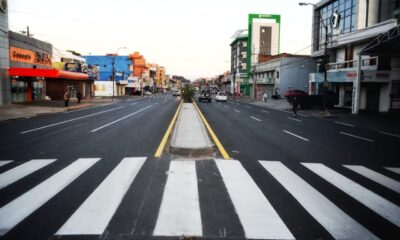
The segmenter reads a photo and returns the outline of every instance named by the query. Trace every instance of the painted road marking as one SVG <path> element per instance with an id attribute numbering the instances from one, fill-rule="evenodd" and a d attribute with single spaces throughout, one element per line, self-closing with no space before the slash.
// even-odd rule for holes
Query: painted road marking
<path id="1" fill-rule="evenodd" d="M 311 215 L 315 219 L 336 239 L 379 239 L 349 216 L 324 196 L 310 185 L 280 162 L 274 161 L 259 161 L 262 166 L 276 179 L 280 182 L 280 183 Z"/>
<path id="2" fill-rule="evenodd" d="M 153 106 L 151 105 L 149 106 L 148 106 L 135 112 L 123 117 L 118 119 L 114 121 L 104 125 L 100 127 L 90 131 L 91 132 L 95 132 L 106 127 L 116 123 L 127 118 L 137 114 Z"/>
<path id="3" fill-rule="evenodd" d="M 400 182 L 390 178 L 384 175 L 360 165 L 342 165 L 345 167 L 365 177 L 394 191 L 398 193 L 400 193 Z"/>
<path id="4" fill-rule="evenodd" d="M 260 110 L 263 112 L 269 114 L 271 112 L 264 110 Z"/>
<path id="5" fill-rule="evenodd" d="M 301 120 L 300 119 L 292 118 L 293 117 L 288 117 L 288 119 L 299 122 L 301 122 Z"/>
<path id="6" fill-rule="evenodd" d="M 235 112 L 240 113 L 240 111 L 236 109 L 234 109 Z"/>
<path id="7" fill-rule="evenodd" d="M 166 144 L 173 127 L 176 121 L 178 115 L 180 111 L 181 107 L 183 103 L 183 101 L 181 101 L 180 104 L 177 109 L 171 122 L 168 127 L 166 132 L 163 137 L 156 151 L 155 156 L 156 157 L 161 157 L 161 155 Z"/>
<path id="8" fill-rule="evenodd" d="M 386 167 L 384 168 L 395 173 L 400 174 L 400 168 L 390 167 Z"/>
<path id="9" fill-rule="evenodd" d="M 251 116 L 249 117 L 257 121 L 261 122 L 261 119 Z"/>
<path id="10" fill-rule="evenodd" d="M 236 160 L 228 161 L 215 160 L 217 166 L 222 177 L 236 211 L 244 230 L 246 238 L 267 239 L 294 239 L 292 234 L 272 206 L 268 200 L 263 194 L 254 181 L 243 167 L 240 162 Z"/>
<path id="11" fill-rule="evenodd" d="M 134 103 L 132 103 L 131 106 L 133 106 L 137 104 L 136 102 Z"/>
<path id="12" fill-rule="evenodd" d="M 123 108 L 125 106 L 120 106 L 122 107 L 119 107 L 103 111 L 95 113 L 80 117 L 75 118 L 60 122 L 48 125 L 33 129 L 27 130 L 19 133 L 21 134 L 25 134 L 31 132 L 40 130 L 51 127 L 66 123 L 89 117 L 97 115 L 111 111 L 112 111 Z"/>
<path id="13" fill-rule="evenodd" d="M 225 105 L 224 106 L 225 108 L 229 108 L 229 106 Z"/>
<path id="14" fill-rule="evenodd" d="M 103 233 L 117 209 L 126 193 L 147 158 L 143 157 L 133 158 L 128 157 L 123 159 L 118 165 L 104 180 L 96 189 L 74 213 L 62 227 L 58 231 L 55 235 L 101 235 Z"/>
<path id="15" fill-rule="evenodd" d="M 0 161 L 0 167 L 12 162 L 14 161 L 12 160 L 2 160 L 4 161 Z"/>
<path id="16" fill-rule="evenodd" d="M 333 122 L 340 125 L 342 125 L 350 127 L 354 127 L 354 125 L 347 123 L 335 121 Z"/>
<path id="17" fill-rule="evenodd" d="M 193 236 L 202 236 L 202 225 L 199 202 L 197 176 L 196 173 L 195 162 L 187 160 L 188 161 L 171 161 L 167 179 L 158 216 L 156 225 L 153 234 L 155 236 L 180 236 L 184 235 Z"/>
<path id="18" fill-rule="evenodd" d="M 7 171 L 7 172 L 0 174 L 0 189 L 1 189 L 17 181 L 38 170 L 46 166 L 51 163 L 52 163 L 57 160 L 55 159 L 35 159 L 37 160 L 32 160 Z"/>
<path id="19" fill-rule="evenodd" d="M 375 212 L 381 216 L 394 224 L 398 227 L 400 227 L 400 208 L 396 205 L 383 198 L 353 181 L 327 167 L 322 164 L 318 163 L 301 163 L 306 167 L 315 173 L 347 194 L 361 203 Z"/>
<path id="20" fill-rule="evenodd" d="M 202 113 L 195 102 L 193 102 L 193 103 L 201 118 L 204 124 L 212 138 L 215 144 L 219 150 L 223 158 L 226 160 L 230 159 L 230 157 L 223 146 L 222 145 L 220 141 L 212 129 Z"/>
<path id="21" fill-rule="evenodd" d="M 0 236 L 4 235 L 31 214 L 62 190 L 83 173 L 101 159 L 99 158 L 80 158 L 65 168 L 35 187 L 0 209 Z"/>
<path id="22" fill-rule="evenodd" d="M 355 135 L 344 132 L 341 131 L 340 134 L 346 135 L 351 137 L 363 140 L 370 142 L 374 142 L 374 140 L 369 139 L 365 138 Z"/>
<path id="23" fill-rule="evenodd" d="M 382 131 L 379 131 L 379 133 L 390 136 L 400 138 L 400 135 L 395 134 Z"/>
<path id="24" fill-rule="evenodd" d="M 305 141 L 309 141 L 309 139 L 305 138 L 293 133 L 286 130 L 283 130 L 283 132 L 284 132 L 298 138 Z"/>
<path id="25" fill-rule="evenodd" d="M 250 106 L 246 106 L 246 108 L 251 108 L 249 109 L 253 108 Z"/>

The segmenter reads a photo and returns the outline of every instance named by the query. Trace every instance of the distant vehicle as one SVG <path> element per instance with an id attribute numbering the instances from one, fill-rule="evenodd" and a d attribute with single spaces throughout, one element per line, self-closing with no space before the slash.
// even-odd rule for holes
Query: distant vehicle
<path id="1" fill-rule="evenodd" d="M 223 92 L 218 92 L 216 96 L 216 101 L 225 101 L 226 103 L 227 99 L 227 94 Z"/>
<path id="2" fill-rule="evenodd" d="M 199 95 L 198 97 L 198 101 L 201 102 L 203 100 L 208 100 L 206 101 L 211 102 L 211 91 L 209 90 L 202 90 Z"/>
<path id="3" fill-rule="evenodd" d="M 173 96 L 180 96 L 180 90 L 173 90 Z"/>
<path id="4" fill-rule="evenodd" d="M 152 93 L 148 91 L 144 91 L 144 94 L 147 95 L 152 95 Z"/>
<path id="5" fill-rule="evenodd" d="M 294 97 L 308 96 L 308 93 L 305 92 L 301 90 L 289 90 L 284 93 L 284 97 L 286 97 L 288 102 L 291 103 Z"/>

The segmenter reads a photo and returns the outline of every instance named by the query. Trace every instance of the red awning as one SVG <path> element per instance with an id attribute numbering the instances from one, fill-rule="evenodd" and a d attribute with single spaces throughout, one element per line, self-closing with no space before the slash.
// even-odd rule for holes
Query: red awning
<path id="1" fill-rule="evenodd" d="M 44 69 L 24 68 L 11 68 L 7 71 L 9 76 L 31 77 L 57 78 L 75 80 L 88 80 L 88 74 L 73 72 L 65 71 L 54 69 Z"/>

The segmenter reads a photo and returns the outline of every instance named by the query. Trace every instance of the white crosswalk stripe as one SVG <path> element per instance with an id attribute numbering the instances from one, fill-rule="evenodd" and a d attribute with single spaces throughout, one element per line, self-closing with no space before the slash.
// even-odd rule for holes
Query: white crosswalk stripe
<path id="1" fill-rule="evenodd" d="M 363 204 L 384 218 L 393 223 L 400 228 L 400 208 L 396 205 L 383 198 L 362 186 L 329 168 L 322 164 L 318 163 L 301 163 L 306 167 L 318 175 L 338 188 L 350 196 Z"/>
<path id="2" fill-rule="evenodd" d="M 295 239 L 274 209 L 258 187 L 254 181 L 243 167 L 239 161 L 231 160 L 232 161 L 216 160 L 217 166 L 221 174 L 227 189 L 244 229 L 246 237 L 250 238 L 273 239 Z"/>
<path id="3" fill-rule="evenodd" d="M 400 174 L 400 168 L 390 167 L 385 167 L 386 169 L 395 173 Z"/>
<path id="4" fill-rule="evenodd" d="M 53 159 L 35 159 L 37 160 L 32 160 L 7 171 L 7 172 L 0 174 L 0 189 L 4 188 L 13 183 L 38 170 L 57 160 Z"/>
<path id="5" fill-rule="evenodd" d="M 4 161 L 0 161 L 0 167 L 12 162 L 14 161 L 12 160 L 2 160 Z"/>
<path id="6" fill-rule="evenodd" d="M 159 195 L 157 205 L 154 209 L 154 216 L 150 223 L 153 231 L 147 231 L 145 235 L 172 237 L 191 236 L 224 238 L 226 235 L 210 236 L 204 217 L 208 215 L 203 212 L 205 205 L 208 209 L 214 206 L 201 201 L 199 189 L 204 191 L 204 187 L 198 187 L 200 180 L 197 174 L 198 169 L 195 160 L 171 160 L 164 185 L 158 189 Z M 251 239 L 295 239 L 296 235 L 287 226 L 277 211 L 264 194 L 270 190 L 259 184 L 240 162 L 236 160 L 213 160 L 212 169 L 203 169 L 203 174 L 216 174 L 220 176 L 223 192 L 231 201 L 231 210 L 235 211 L 236 221 L 243 229 L 244 237 Z M 104 235 L 114 228 L 109 225 L 113 218 L 119 219 L 116 213 L 131 186 L 136 180 L 143 181 L 144 174 L 139 174 L 146 162 L 147 157 L 126 157 L 120 161 L 92 192 L 88 192 L 86 200 L 76 203 L 77 209 L 63 220 L 64 224 L 54 229 L 55 236 L 76 235 Z M 335 199 L 328 199 L 312 183 L 308 183 L 282 162 L 259 160 L 265 174 L 276 179 L 282 191 L 286 191 L 294 197 L 302 208 L 306 211 L 335 239 L 378 239 L 373 229 L 368 229 L 353 218 L 350 210 L 344 211 L 335 204 Z M 80 158 L 20 196 L 0 208 L 0 236 L 5 235 L 94 165 L 101 158 Z M 400 212 L 399 207 L 357 183 L 320 163 L 300 163 L 299 167 L 309 169 L 308 174 L 316 174 L 336 187 L 338 192 L 343 191 L 362 204 L 397 226 L 400 226 Z M 41 159 L 29 161 L 0 174 L 0 188 L 7 186 L 10 191 L 14 186 L 10 184 L 23 178 L 52 163 L 58 164 L 55 159 Z M 398 182 L 378 172 L 360 165 L 342 165 L 353 171 L 342 170 L 357 177 L 361 175 L 388 188 L 381 188 L 393 194 L 398 193 Z M 135 194 L 139 190 L 134 187 L 130 190 Z M 123 224 L 137 224 L 132 222 L 124 222 Z M 142 231 L 133 227 L 134 231 Z M 222 216 L 227 213 L 219 212 Z M 145 168 L 153 165 L 149 163 Z M 137 198 L 145 197 L 141 195 Z"/>
<path id="7" fill-rule="evenodd" d="M 104 231 L 119 205 L 126 192 L 142 166 L 146 158 L 124 158 L 121 162 L 105 179 L 99 186 L 68 220 L 56 234 L 57 235 L 86 235 L 90 234 L 95 235 L 101 235 Z"/>
<path id="8" fill-rule="evenodd" d="M 156 225 L 154 230 L 153 235 L 158 236 L 179 236 L 183 235 L 196 236 L 202 236 L 202 225 L 200 211 L 198 192 L 196 169 L 194 161 L 172 161 L 168 173 L 168 177 Z"/>
<path id="9" fill-rule="evenodd" d="M 0 208 L 0 236 L 3 236 L 20 222 L 36 210 L 62 190 L 99 160 L 99 158 L 81 158 L 71 164 L 51 177 L 27 192 L 8 204 Z"/>
<path id="10" fill-rule="evenodd" d="M 280 162 L 272 161 L 260 161 L 261 165 L 277 179 L 315 219 L 336 239 L 379 239 L 350 217 L 325 197 L 310 185 L 290 170 Z"/>
<path id="11" fill-rule="evenodd" d="M 363 176 L 372 180 L 398 193 L 400 193 L 400 182 L 390 178 L 386 176 L 363 166 L 355 165 L 342 165 L 345 167 Z"/>

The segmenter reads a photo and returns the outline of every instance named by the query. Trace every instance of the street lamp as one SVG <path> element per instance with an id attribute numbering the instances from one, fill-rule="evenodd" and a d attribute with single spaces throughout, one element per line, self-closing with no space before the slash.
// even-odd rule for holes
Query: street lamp
<path id="1" fill-rule="evenodd" d="M 255 75 L 256 69 L 256 65 L 254 65 L 252 66 L 252 70 L 253 86 L 253 100 L 256 101 L 256 80 Z"/>
<path id="2" fill-rule="evenodd" d="M 321 22 L 324 28 L 325 32 L 324 52 L 324 58 L 323 62 L 324 72 L 323 91 L 323 107 L 325 111 L 326 114 L 328 114 L 328 112 L 326 106 L 326 101 L 327 89 L 329 85 L 328 83 L 327 76 L 327 62 L 328 64 L 327 57 L 328 37 L 328 27 L 327 25 L 322 18 L 321 14 L 319 14 L 320 18 L 320 22 Z M 304 6 L 311 5 L 316 9 L 317 7 L 315 4 L 306 2 L 300 2 L 299 4 L 300 6 Z"/>
<path id="3" fill-rule="evenodd" d="M 127 47 L 119 47 L 116 51 L 113 57 L 112 66 L 112 83 L 113 81 L 112 88 L 112 101 L 114 102 L 115 95 L 114 93 L 115 77 L 115 59 L 117 55 L 119 50 L 122 49 L 127 49 Z"/>

